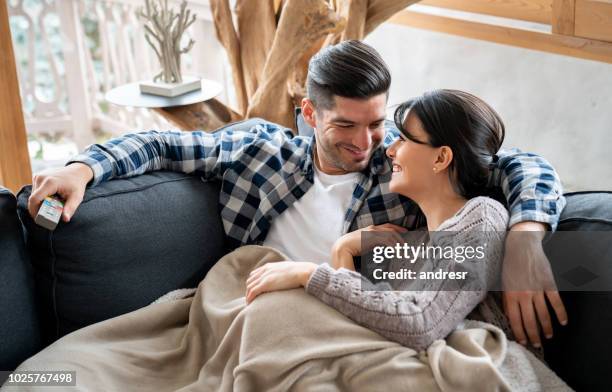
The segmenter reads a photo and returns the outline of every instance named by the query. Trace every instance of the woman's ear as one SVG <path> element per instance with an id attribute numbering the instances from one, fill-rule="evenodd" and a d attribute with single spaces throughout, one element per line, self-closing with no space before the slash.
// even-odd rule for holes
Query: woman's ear
<path id="1" fill-rule="evenodd" d="M 308 98 L 302 98 L 301 113 L 305 121 L 308 125 L 314 129 L 316 128 L 316 111 L 313 102 Z"/>
<path id="2" fill-rule="evenodd" d="M 446 169 L 451 163 L 453 159 L 453 152 L 451 148 L 447 146 L 443 146 L 438 149 L 438 153 L 434 165 L 434 172 L 440 172 Z"/>

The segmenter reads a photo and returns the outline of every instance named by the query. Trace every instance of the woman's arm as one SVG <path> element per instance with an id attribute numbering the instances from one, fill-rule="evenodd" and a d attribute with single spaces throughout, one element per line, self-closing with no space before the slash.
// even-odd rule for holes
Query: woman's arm
<path id="1" fill-rule="evenodd" d="M 317 267 L 306 286 L 306 291 L 358 323 L 389 339 L 417 350 L 424 350 L 436 340 L 446 337 L 485 297 L 486 289 L 467 288 L 459 291 L 381 291 L 382 288 L 367 281 L 358 273 L 344 269 L 336 270 L 324 264 Z"/>
<path id="2" fill-rule="evenodd" d="M 400 233 L 408 232 L 406 228 L 389 223 L 380 225 L 371 225 L 362 229 L 347 233 L 334 242 L 331 253 L 331 265 L 334 269 L 345 268 L 349 270 L 355 271 L 353 258 L 361 255 L 363 251 L 362 248 L 362 232 L 382 232 L 386 233 L 385 238 L 390 241 L 389 245 L 393 245 L 398 242 L 402 241 Z M 369 239 L 373 241 L 372 237 Z"/>
<path id="3" fill-rule="evenodd" d="M 393 341 L 418 350 L 426 349 L 434 341 L 445 337 L 471 312 L 484 297 L 487 291 L 482 288 L 466 287 L 462 290 L 416 291 L 389 291 L 393 289 L 387 284 L 374 285 L 365 280 L 358 273 L 343 268 L 335 270 L 327 264 L 319 265 L 307 262 L 286 261 L 266 264 L 252 271 L 247 281 L 246 298 L 247 303 L 251 303 L 256 297 L 267 292 L 291 289 L 304 286 L 306 291 L 358 323 Z"/>
<path id="4" fill-rule="evenodd" d="M 334 247 L 332 250 L 331 259 L 332 259 L 331 264 L 331 268 L 337 269 L 344 268 L 348 270 L 355 271 L 355 268 L 353 259 L 353 255 L 345 249 L 341 248 Z"/>

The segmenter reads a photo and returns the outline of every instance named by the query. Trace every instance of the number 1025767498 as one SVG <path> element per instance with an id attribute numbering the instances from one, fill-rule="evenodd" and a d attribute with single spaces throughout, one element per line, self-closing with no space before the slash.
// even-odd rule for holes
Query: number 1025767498
<path id="1" fill-rule="evenodd" d="M 63 371 L 17 371 L 10 373 L 6 379 L 4 386 L 76 386 L 76 371 L 61 370 Z"/>

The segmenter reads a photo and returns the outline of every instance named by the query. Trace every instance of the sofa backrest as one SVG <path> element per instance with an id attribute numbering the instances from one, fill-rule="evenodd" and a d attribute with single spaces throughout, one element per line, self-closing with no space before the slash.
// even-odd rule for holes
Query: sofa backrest
<path id="1" fill-rule="evenodd" d="M 561 215 L 559 225 L 559 230 L 566 231 L 580 230 L 583 231 L 607 231 L 612 230 L 612 191 L 585 191 L 564 194 L 568 203 Z"/>
<path id="2" fill-rule="evenodd" d="M 36 225 L 27 213 L 27 201 L 32 188 L 26 186 L 18 195 L 19 214 L 25 224 L 39 295 L 44 304 L 42 312 L 46 343 L 50 342 L 70 332 L 96 322 L 138 309 L 149 304 L 162 295 L 174 289 L 195 287 L 215 261 L 224 254 L 225 237 L 217 207 L 219 190 L 219 183 L 205 183 L 198 177 L 168 172 L 157 172 L 135 177 L 110 181 L 87 190 L 83 201 L 69 224 L 61 222 L 53 232 Z"/>
<path id="3" fill-rule="evenodd" d="M 26 252 L 21 224 L 17 216 L 16 207 L 16 200 L 13 194 L 5 188 L 0 187 L 0 371 L 13 370 L 22 362 L 41 348 L 40 327 L 35 300 L 34 281 L 28 256 Z"/>

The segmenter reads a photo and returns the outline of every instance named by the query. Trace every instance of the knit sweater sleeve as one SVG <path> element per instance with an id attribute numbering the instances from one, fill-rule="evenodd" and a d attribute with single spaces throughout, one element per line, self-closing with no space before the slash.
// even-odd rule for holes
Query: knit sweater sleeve
<path id="1" fill-rule="evenodd" d="M 474 280 L 469 283 L 470 287 L 463 287 L 459 290 L 450 290 L 442 283 L 438 289 L 433 291 L 392 291 L 387 283 L 373 284 L 356 272 L 345 269 L 335 270 L 327 264 L 317 266 L 306 287 L 306 291 L 358 323 L 389 339 L 417 350 L 423 350 L 436 340 L 444 338 L 458 326 L 466 317 L 484 298 L 487 292 L 487 284 L 480 280 Z M 466 234 L 460 236 L 462 246 L 476 245 L 476 238 L 480 241 L 485 240 L 491 245 L 486 253 L 486 273 L 490 276 L 500 276 L 503 239 L 508 220 L 508 213 L 502 205 L 491 199 L 481 197 L 470 200 L 460 212 L 444 224 L 442 230 L 450 230 Z M 469 235 L 477 231 L 479 235 Z"/>

